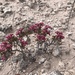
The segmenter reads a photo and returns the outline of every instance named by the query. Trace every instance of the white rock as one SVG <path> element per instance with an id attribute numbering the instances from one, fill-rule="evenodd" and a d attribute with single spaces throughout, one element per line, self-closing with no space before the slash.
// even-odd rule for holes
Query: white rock
<path id="1" fill-rule="evenodd" d="M 64 75 L 70 75 L 70 73 L 69 72 L 65 72 Z"/>
<path id="2" fill-rule="evenodd" d="M 15 48 L 13 45 L 12 50 L 16 50 L 16 46 Z"/>
<path id="3" fill-rule="evenodd" d="M 61 61 L 60 60 L 57 66 L 57 69 L 61 71 L 64 71 L 65 69 L 65 64 Z"/>
<path id="4" fill-rule="evenodd" d="M 26 71 L 27 70 L 23 70 L 24 74 Z"/>
<path id="5" fill-rule="evenodd" d="M 39 75 L 37 73 L 33 75 Z"/>
<path id="6" fill-rule="evenodd" d="M 72 44 L 73 49 L 75 50 L 75 44 Z"/>
<path id="7" fill-rule="evenodd" d="M 72 35 L 72 32 L 67 32 L 68 37 L 69 36 Z"/>
<path id="8" fill-rule="evenodd" d="M 0 66 L 2 66 L 2 62 L 0 62 Z"/>
<path id="9" fill-rule="evenodd" d="M 12 8 L 10 7 L 5 7 L 5 9 L 3 9 L 4 13 L 11 12 L 12 10 Z"/>
<path id="10" fill-rule="evenodd" d="M 61 50 L 57 49 L 52 52 L 52 53 L 55 57 L 60 55 L 60 51 Z"/>
<path id="11" fill-rule="evenodd" d="M 68 6 L 67 9 L 67 11 L 70 11 L 71 9 L 72 8 Z"/>
<path id="12" fill-rule="evenodd" d="M 58 64 L 60 67 L 64 67 L 65 66 L 63 62 L 61 61 L 60 60 Z"/>
<path id="13" fill-rule="evenodd" d="M 54 10 L 51 14 L 51 15 L 55 15 L 56 14 Z"/>
<path id="14" fill-rule="evenodd" d="M 26 42 L 27 38 L 27 37 L 23 37 L 23 38 Z"/>
<path id="15" fill-rule="evenodd" d="M 17 30 L 21 28 L 20 26 L 17 26 Z"/>
<path id="16" fill-rule="evenodd" d="M 45 69 L 43 69 L 42 68 L 41 73 L 45 73 Z"/>
<path id="17" fill-rule="evenodd" d="M 44 62 L 46 58 L 42 58 L 39 60 L 39 64 L 43 63 Z"/>

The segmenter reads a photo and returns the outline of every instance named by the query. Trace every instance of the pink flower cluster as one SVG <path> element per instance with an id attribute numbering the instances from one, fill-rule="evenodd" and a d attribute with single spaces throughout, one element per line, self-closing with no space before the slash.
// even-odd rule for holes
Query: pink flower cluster
<path id="1" fill-rule="evenodd" d="M 19 36 L 24 33 L 24 28 L 22 28 L 18 29 L 18 31 L 16 33 L 16 35 L 20 35 Z"/>
<path id="2" fill-rule="evenodd" d="M 56 38 L 59 39 L 64 39 L 63 33 L 59 31 L 54 32 L 56 33 Z"/>
<path id="3" fill-rule="evenodd" d="M 48 25 L 45 25 L 45 29 L 49 29 L 48 28 L 52 29 L 52 27 Z"/>
<path id="4" fill-rule="evenodd" d="M 44 27 L 44 23 L 40 22 L 42 23 L 37 23 L 33 25 L 32 24 L 29 28 L 29 30 L 34 32 L 38 32 L 38 30 L 40 30 L 43 25 Z"/>
<path id="5" fill-rule="evenodd" d="M 11 33 L 6 36 L 6 40 L 8 41 L 13 40 L 11 39 L 15 36 Z"/>
<path id="6" fill-rule="evenodd" d="M 25 47 L 28 43 L 29 42 L 25 41 L 21 38 L 19 38 L 19 40 L 21 44 L 22 47 Z"/>
<path id="7" fill-rule="evenodd" d="M 6 49 L 3 44 L 0 44 L 0 52 L 2 52 L 6 50 Z"/>
<path id="8" fill-rule="evenodd" d="M 50 34 L 50 29 L 52 29 L 52 27 L 48 25 L 45 25 L 45 24 L 41 22 L 42 23 L 37 23 L 33 25 L 32 24 L 29 28 L 29 30 L 35 33 L 37 33 L 37 40 L 41 41 L 45 41 L 47 33 L 49 36 Z"/>
<path id="9" fill-rule="evenodd" d="M 49 34 L 50 36 L 50 29 L 52 29 L 52 27 L 48 25 L 46 25 L 42 30 L 42 34 L 46 35 Z"/>
<path id="10" fill-rule="evenodd" d="M 38 34 L 37 36 L 37 40 L 40 41 L 45 41 L 46 39 L 44 35 L 42 35 Z"/>
<path id="11" fill-rule="evenodd" d="M 0 44 L 0 52 L 6 52 L 6 51 L 9 51 L 9 52 L 12 51 L 12 46 L 13 46 L 13 44 L 16 42 L 17 45 L 17 41 L 19 43 L 19 45 L 21 48 L 25 48 L 26 45 L 28 45 L 28 40 L 25 41 L 23 38 L 25 36 L 28 38 L 30 37 L 28 35 L 30 35 L 30 34 L 35 33 L 36 34 L 37 41 L 46 41 L 46 36 L 47 34 L 50 35 L 50 31 L 52 29 L 52 27 L 48 25 L 46 25 L 45 24 L 41 22 L 41 23 L 36 23 L 36 24 L 30 26 L 26 30 L 24 28 L 21 28 L 17 30 L 15 37 L 14 34 L 11 33 L 6 36 L 6 40 Z M 54 38 L 53 38 L 54 40 L 60 40 L 64 38 L 63 33 L 59 31 L 54 32 L 57 34 L 54 36 Z M 3 54 L 2 59 L 4 60 L 5 58 Z M 11 50 L 9 51 L 9 50 Z"/>
<path id="12" fill-rule="evenodd" d="M 5 41 L 6 42 L 2 42 L 0 45 L 0 52 L 2 52 L 12 49 L 12 45 Z"/>

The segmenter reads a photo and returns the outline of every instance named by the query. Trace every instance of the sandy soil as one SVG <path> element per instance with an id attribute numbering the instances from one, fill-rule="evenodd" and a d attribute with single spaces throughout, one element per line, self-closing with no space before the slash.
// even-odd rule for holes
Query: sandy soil
<path id="1" fill-rule="evenodd" d="M 30 70 L 31 71 L 34 67 L 35 68 L 36 64 L 37 66 L 38 64 L 37 62 L 30 65 L 24 73 L 21 73 L 21 75 L 27 75 L 27 71 L 28 73 L 28 75 L 45 75 L 49 75 L 51 71 L 58 70 L 64 75 L 75 75 L 75 7 L 74 2 L 75 0 L 24 0 L 24 2 L 19 2 L 23 0 L 0 0 L 0 27 L 1 25 L 3 26 L 10 25 L 12 26 L 12 30 L 6 30 L 6 32 L 4 32 L 6 34 L 10 32 L 13 32 L 20 27 L 31 24 L 39 22 L 41 22 L 41 21 L 55 28 L 53 29 L 56 30 L 60 30 L 64 33 L 65 37 L 64 41 L 63 39 L 62 49 L 61 47 L 62 55 L 58 57 L 54 57 L 53 55 L 44 54 L 41 56 L 39 56 L 36 58 L 40 60 L 40 58 L 46 58 L 47 60 L 39 67 L 32 72 L 31 73 L 32 73 L 34 74 L 30 74 Z M 11 64 L 12 64 L 11 60 L 12 56 L 8 61 L 4 63 L 3 69 L 0 71 L 0 75 L 14 75 L 15 73 L 13 69 L 12 71 L 12 67 Z M 14 68 L 15 67 L 14 65 L 16 64 L 13 64 Z M 16 70 L 19 68 L 16 66 L 17 67 Z M 3 32 L 4 31 L 0 30 L 1 31 Z"/>

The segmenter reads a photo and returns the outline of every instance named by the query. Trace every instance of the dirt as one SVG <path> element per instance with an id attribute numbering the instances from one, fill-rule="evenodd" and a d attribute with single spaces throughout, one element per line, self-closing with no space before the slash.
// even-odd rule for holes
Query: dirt
<path id="1" fill-rule="evenodd" d="M 35 23 L 40 22 L 44 22 L 44 23 L 53 27 L 55 31 L 58 30 L 62 31 L 64 34 L 65 38 L 62 42 L 62 44 L 61 49 L 62 53 L 59 57 L 55 57 L 51 54 L 44 54 L 40 56 L 37 57 L 37 62 L 30 64 L 28 68 L 27 68 L 25 72 L 21 73 L 21 75 L 49 75 L 50 73 L 51 72 L 55 70 L 59 70 L 63 75 L 75 75 L 75 0 L 0 0 L 0 25 L 5 25 L 5 26 L 10 24 L 11 26 L 12 24 L 12 30 L 11 30 L 7 32 L 3 32 L 6 34 L 13 32 L 13 33 L 19 28 L 23 26 L 25 26 Z M 12 57 L 11 57 L 7 60 L 9 61 L 4 62 L 4 67 L 3 65 L 1 72 L 0 70 L 0 75 L 15 75 L 15 72 L 12 67 L 12 60 L 11 62 Z M 39 65 L 40 58 L 46 58 L 46 62 L 45 60 L 44 63 L 42 63 L 38 68 L 34 68 L 38 65 Z M 16 67 L 15 70 L 18 70 L 18 64 L 17 66 L 13 66 Z M 32 73 L 34 74 L 29 74 Z"/>

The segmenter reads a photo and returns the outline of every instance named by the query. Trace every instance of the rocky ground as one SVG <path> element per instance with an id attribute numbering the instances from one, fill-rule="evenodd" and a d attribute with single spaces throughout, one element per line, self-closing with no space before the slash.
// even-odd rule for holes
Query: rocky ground
<path id="1" fill-rule="evenodd" d="M 40 59 L 37 62 L 30 65 L 29 66 L 26 70 L 25 72 L 25 70 L 20 74 L 23 75 L 75 75 L 75 29 L 75 0 L 0 0 L 0 41 L 2 41 L 4 36 L 9 33 L 13 32 L 13 33 L 19 28 L 23 26 L 26 26 L 35 23 L 40 22 L 44 22 L 44 23 L 49 25 L 53 27 L 55 31 L 56 30 L 60 30 L 64 33 L 65 39 L 63 41 L 62 48 L 61 46 L 62 55 L 58 56 L 60 57 L 55 57 L 56 52 L 53 53 L 53 55 L 44 54 L 40 56 L 37 57 L 37 59 Z M 17 66 L 14 62 L 14 65 L 12 61 L 13 56 L 12 56 L 5 62 L 0 61 L 0 75 L 15 75 L 16 72 L 18 72 L 18 63 Z M 40 64 L 40 66 L 36 68 L 34 67 L 39 64 Z M 42 64 L 39 63 L 41 63 L 42 61 Z"/>

